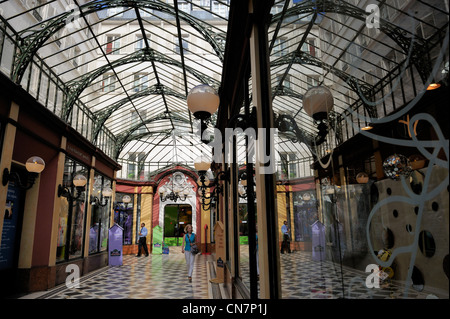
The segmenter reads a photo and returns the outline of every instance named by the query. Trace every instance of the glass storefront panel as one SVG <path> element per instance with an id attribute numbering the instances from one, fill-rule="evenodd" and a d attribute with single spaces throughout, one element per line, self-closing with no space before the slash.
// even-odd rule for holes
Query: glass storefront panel
<path id="1" fill-rule="evenodd" d="M 312 230 L 311 226 L 318 220 L 317 209 L 317 204 L 315 196 L 315 190 L 307 190 L 309 191 L 295 192 L 293 194 L 294 214 L 293 231 L 293 240 L 296 242 L 311 243 L 312 237 Z M 310 243 L 303 246 L 306 247 L 310 247 Z"/>
<path id="2" fill-rule="evenodd" d="M 108 235 L 110 216 L 109 212 L 111 205 L 110 198 L 104 197 L 102 191 L 111 187 L 111 181 L 96 172 L 94 179 L 93 190 L 91 198 L 91 221 L 89 239 L 90 237 L 89 246 L 89 253 L 94 253 L 103 251 L 107 249 L 108 241 Z"/>
<path id="3" fill-rule="evenodd" d="M 114 222 L 123 228 L 123 245 L 132 245 L 133 243 L 133 200 L 129 203 L 123 203 L 122 198 L 126 195 L 131 195 L 124 193 L 116 193 L 116 201 L 114 211 Z"/>
<path id="4" fill-rule="evenodd" d="M 90 185 L 86 185 L 84 189 L 77 190 L 73 183 L 73 178 L 78 175 L 84 175 L 88 180 L 88 171 L 86 167 L 66 156 L 63 181 L 62 186 L 66 189 L 59 198 L 61 204 L 60 208 L 58 230 L 56 257 L 57 262 L 65 261 L 71 259 L 82 257 L 83 253 L 84 237 L 84 229 L 86 210 L 86 189 Z"/>

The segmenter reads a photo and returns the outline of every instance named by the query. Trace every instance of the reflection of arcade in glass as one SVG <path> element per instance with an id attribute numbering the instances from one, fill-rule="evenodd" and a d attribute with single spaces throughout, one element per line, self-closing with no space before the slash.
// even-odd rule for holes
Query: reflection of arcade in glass
<path id="1" fill-rule="evenodd" d="M 299 192 L 295 193 L 294 198 L 294 229 L 295 241 L 311 242 L 312 235 L 311 231 L 311 227 L 317 220 L 317 209 L 316 200 L 313 194 L 309 192 Z"/>
<path id="2" fill-rule="evenodd" d="M 115 203 L 114 212 L 114 222 L 123 228 L 123 245 L 129 245 L 133 244 L 132 239 L 133 217 L 133 206 L 130 196 L 126 195 L 122 197 L 122 202 Z"/>

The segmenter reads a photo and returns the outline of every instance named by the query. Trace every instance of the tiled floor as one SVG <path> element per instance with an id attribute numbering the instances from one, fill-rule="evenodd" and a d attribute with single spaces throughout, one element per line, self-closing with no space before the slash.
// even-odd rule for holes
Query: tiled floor
<path id="1" fill-rule="evenodd" d="M 368 273 L 344 266 L 341 268 L 338 264 L 328 261 L 313 261 L 311 258 L 311 252 L 297 251 L 290 254 L 280 254 L 281 287 L 283 299 L 384 299 L 422 299 L 439 297 L 444 299 L 448 299 L 448 293 L 440 295 L 436 292 L 426 291 L 419 292 L 412 287 L 406 288 L 402 283 L 394 282 L 386 283 L 388 282 L 381 283 L 379 288 L 367 288 L 365 283 Z M 249 288 L 249 271 L 248 252 L 241 250 L 241 258 L 242 282 Z"/>
<path id="2" fill-rule="evenodd" d="M 208 290 L 207 262 L 212 255 L 197 255 L 192 278 L 192 283 L 188 283 L 186 263 L 180 247 L 172 247 L 169 254 L 144 256 L 138 258 L 133 255 L 124 256 L 122 266 L 106 267 L 88 276 L 81 278 L 79 288 L 68 288 L 64 285 L 37 298 L 43 299 L 209 299 Z"/>
<path id="3" fill-rule="evenodd" d="M 188 282 L 186 265 L 184 257 L 179 247 L 171 247 L 170 254 L 166 255 L 152 255 L 138 258 L 133 255 L 124 256 L 123 266 L 106 267 L 81 278 L 79 288 L 68 288 L 64 285 L 54 288 L 53 290 L 23 297 L 23 298 L 56 299 L 212 299 L 217 298 L 217 287 L 213 287 L 209 280 L 213 273 L 207 269 L 214 264 L 214 255 L 196 255 L 192 284 Z M 334 299 L 338 298 L 353 299 L 367 299 L 371 298 L 380 299 L 428 298 L 432 295 L 409 288 L 405 296 L 405 287 L 396 285 L 382 286 L 376 289 L 368 289 L 365 285 L 365 280 L 367 273 L 344 267 L 341 274 L 341 268 L 336 264 L 326 261 L 317 262 L 311 260 L 311 253 L 305 252 L 296 252 L 281 255 L 281 283 L 283 299 Z M 244 246 L 241 252 L 241 273 L 244 284 L 249 285 L 248 274 L 248 253 Z"/>

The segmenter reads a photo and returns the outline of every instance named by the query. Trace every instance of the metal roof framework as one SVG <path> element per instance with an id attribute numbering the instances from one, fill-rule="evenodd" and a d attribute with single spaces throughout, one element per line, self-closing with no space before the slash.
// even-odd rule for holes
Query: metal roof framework
<path id="1" fill-rule="evenodd" d="M 172 162 L 190 164 L 207 146 L 201 142 L 196 130 L 197 122 L 187 109 L 186 98 L 191 88 L 202 83 L 209 84 L 220 92 L 228 23 L 228 13 L 233 1 L 159 1 L 155 0 L 69 1 L 54 0 L 50 1 L 20 1 L 24 4 L 11 9 L 6 1 L 0 1 L 2 34 L 1 39 L 2 72 L 8 73 L 12 81 L 22 85 L 42 103 L 75 128 L 108 155 L 122 163 L 135 162 L 142 168 L 146 166 L 156 170 Z M 439 0 L 421 1 L 380 0 L 370 2 L 380 14 L 378 21 L 373 11 L 367 11 L 369 1 L 348 0 L 344 1 L 320 0 L 289 1 L 283 0 L 273 2 L 269 33 L 273 109 L 276 114 L 290 114 L 306 136 L 315 136 L 317 129 L 302 107 L 302 95 L 313 85 L 325 85 L 333 92 L 335 106 L 330 115 L 331 133 L 321 149 L 314 149 L 288 135 L 279 134 L 278 153 L 295 155 L 309 160 L 314 152 L 319 156 L 356 134 L 362 126 L 391 114 L 421 92 L 428 83 L 440 76 L 448 60 L 448 4 Z M 216 125 L 217 116 L 213 116 L 209 125 L 211 130 Z M 239 147 L 239 158 L 245 158 L 245 147 Z M 243 145 L 245 137 L 239 136 L 239 144 Z M 379 26 L 371 28 L 370 24 L 379 21 Z"/>

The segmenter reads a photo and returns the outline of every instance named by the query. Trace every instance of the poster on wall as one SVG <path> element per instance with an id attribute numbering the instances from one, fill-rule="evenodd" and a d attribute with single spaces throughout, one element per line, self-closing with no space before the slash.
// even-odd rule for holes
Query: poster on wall
<path id="1" fill-rule="evenodd" d="M 19 216 L 20 189 L 11 182 L 8 187 L 4 220 L 0 250 L 0 270 L 5 269 L 9 269 L 14 267 L 14 258 L 15 246 L 17 231 Z"/>

